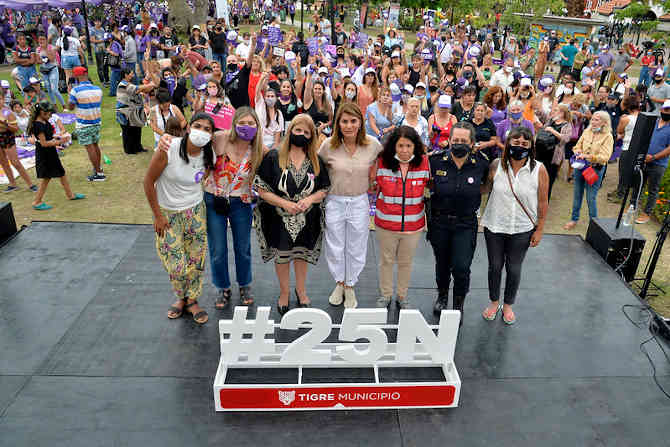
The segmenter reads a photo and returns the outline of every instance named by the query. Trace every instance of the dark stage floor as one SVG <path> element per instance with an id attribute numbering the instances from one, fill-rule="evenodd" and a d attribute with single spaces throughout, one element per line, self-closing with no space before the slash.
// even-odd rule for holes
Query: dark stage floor
<path id="1" fill-rule="evenodd" d="M 649 334 L 631 324 L 620 311 L 621 305 L 638 301 L 604 262 L 579 237 L 546 235 L 539 248 L 530 250 L 525 265 L 523 285 L 516 308 L 518 323 L 512 327 L 484 321 L 479 314 L 487 302 L 485 246 L 481 237 L 473 266 L 472 290 L 466 303 L 465 322 L 460 334 L 455 360 L 462 382 L 460 408 L 442 410 L 362 411 L 284 413 L 214 413 L 212 385 L 220 354 L 216 319 L 232 315 L 215 311 L 207 285 L 203 301 L 211 320 L 203 328 L 188 319 L 169 321 L 164 315 L 172 299 L 168 279 L 155 253 L 152 227 L 63 223 L 34 223 L 0 251 L 0 446 L 180 446 L 191 445 L 268 446 L 272 445 L 415 446 L 615 446 L 670 445 L 670 403 L 652 382 L 650 365 L 638 346 Z M 434 284 L 433 259 L 429 245 L 422 241 L 416 257 L 410 296 L 431 323 L 437 322 L 431 311 Z M 323 261 L 310 272 L 308 288 L 313 301 L 339 321 L 342 311 L 326 304 L 333 282 Z M 254 237 L 254 286 L 258 304 L 273 305 L 277 288 L 273 266 L 260 263 Z M 376 241 L 370 237 L 368 263 L 357 289 L 360 306 L 373 307 L 377 294 Z M 669 383 L 670 369 L 655 346 L 648 346 L 664 385 Z M 395 322 L 395 310 L 388 317 Z"/>

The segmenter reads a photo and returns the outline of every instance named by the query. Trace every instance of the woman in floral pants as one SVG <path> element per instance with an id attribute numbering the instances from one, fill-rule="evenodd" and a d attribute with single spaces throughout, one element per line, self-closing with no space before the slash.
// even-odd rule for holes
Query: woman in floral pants
<path id="1" fill-rule="evenodd" d="M 201 325 L 208 321 L 208 315 L 197 303 L 202 291 L 202 278 L 204 270 L 207 247 L 206 212 L 201 184 L 207 173 L 213 169 L 213 153 L 211 139 L 215 127 L 212 118 L 203 113 L 196 113 L 191 120 L 187 134 L 184 138 L 173 138 L 167 151 L 160 150 L 155 152 L 144 180 L 144 189 L 154 216 L 154 228 L 156 232 L 156 246 L 159 257 L 169 275 L 177 300 L 169 309 L 167 316 L 171 319 L 179 318 L 186 311 L 192 314 L 194 320 Z"/>

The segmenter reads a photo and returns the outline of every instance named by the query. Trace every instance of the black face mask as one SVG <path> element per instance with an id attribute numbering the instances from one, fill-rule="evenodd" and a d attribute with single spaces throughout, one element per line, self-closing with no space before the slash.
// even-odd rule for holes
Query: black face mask
<path id="1" fill-rule="evenodd" d="M 438 88 L 437 86 L 429 86 L 429 90 L 431 94 L 433 94 L 437 92 Z"/>
<path id="2" fill-rule="evenodd" d="M 237 71 L 238 68 L 237 64 L 228 64 L 227 67 L 228 71 Z"/>
<path id="3" fill-rule="evenodd" d="M 515 160 L 521 160 L 528 157 L 530 150 L 521 146 L 517 146 L 515 145 L 509 147 L 509 153 L 511 158 Z"/>
<path id="4" fill-rule="evenodd" d="M 310 142 L 310 138 L 309 140 L 305 135 L 299 135 L 292 133 L 290 134 L 289 143 L 292 145 L 305 149 L 307 148 Z"/>
<path id="5" fill-rule="evenodd" d="M 655 77 L 654 82 L 657 84 L 661 84 L 663 81 L 662 77 L 661 79 L 656 79 Z"/>
<path id="6" fill-rule="evenodd" d="M 470 145 L 461 143 L 456 143 L 458 144 L 452 144 L 451 147 L 451 152 L 455 158 L 462 158 L 468 155 L 468 154 L 471 150 L 471 149 Z"/>
<path id="7" fill-rule="evenodd" d="M 463 71 L 463 76 L 467 79 L 471 78 L 473 75 L 473 73 L 469 71 L 465 71 L 464 73 Z"/>
<path id="8" fill-rule="evenodd" d="M 670 122 L 670 113 L 665 113 L 661 112 L 660 115 L 662 120 L 666 122 Z"/>

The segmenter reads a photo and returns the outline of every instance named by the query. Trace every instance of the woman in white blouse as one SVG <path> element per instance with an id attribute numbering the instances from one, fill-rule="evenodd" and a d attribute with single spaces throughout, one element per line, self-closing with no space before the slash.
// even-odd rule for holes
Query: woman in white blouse
<path id="1" fill-rule="evenodd" d="M 428 127 L 427 120 L 420 114 L 421 108 L 421 102 L 417 97 L 412 97 L 408 99 L 407 110 L 403 121 L 399 124 L 411 127 L 416 130 L 421 139 L 425 149 L 429 148 Z"/>
<path id="2" fill-rule="evenodd" d="M 493 322 L 501 309 L 505 324 L 515 324 L 516 318 L 512 309 L 520 283 L 522 263 L 528 248 L 537 246 L 542 237 L 548 206 L 548 193 L 549 179 L 547 171 L 543 165 L 535 159 L 534 139 L 529 129 L 521 127 L 510 130 L 502 156 L 491 164 L 487 185 L 492 189 L 482 221 L 486 243 L 489 263 L 488 276 L 490 305 L 483 311 L 483 318 Z M 503 306 L 499 301 L 501 278 L 503 265 L 506 271 L 506 279 Z"/>
<path id="3" fill-rule="evenodd" d="M 269 73 L 265 71 L 262 75 L 256 89 L 255 110 L 259 120 L 262 133 L 263 144 L 265 152 L 272 149 L 278 148 L 281 134 L 285 127 L 282 113 L 277 106 L 278 92 L 272 88 L 268 88 Z"/>

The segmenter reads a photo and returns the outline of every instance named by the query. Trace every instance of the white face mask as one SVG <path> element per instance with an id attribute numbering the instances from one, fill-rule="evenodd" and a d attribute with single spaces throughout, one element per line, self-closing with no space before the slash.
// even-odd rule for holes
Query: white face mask
<path id="1" fill-rule="evenodd" d="M 345 92 L 346 99 L 353 100 L 355 98 L 356 94 L 356 92 L 354 91 L 349 91 Z"/>
<path id="2" fill-rule="evenodd" d="M 402 163 L 408 163 L 414 159 L 414 154 L 412 154 L 408 160 L 403 160 L 399 158 L 397 154 L 395 154 L 394 157 L 396 160 Z"/>
<path id="3" fill-rule="evenodd" d="M 211 139 L 211 134 L 207 132 L 203 131 L 199 129 L 191 129 L 189 135 L 189 140 L 194 146 L 198 147 L 202 147 L 206 145 Z"/>
<path id="4" fill-rule="evenodd" d="M 274 106 L 276 102 L 276 98 L 265 98 L 266 105 L 269 107 L 273 107 Z"/>

